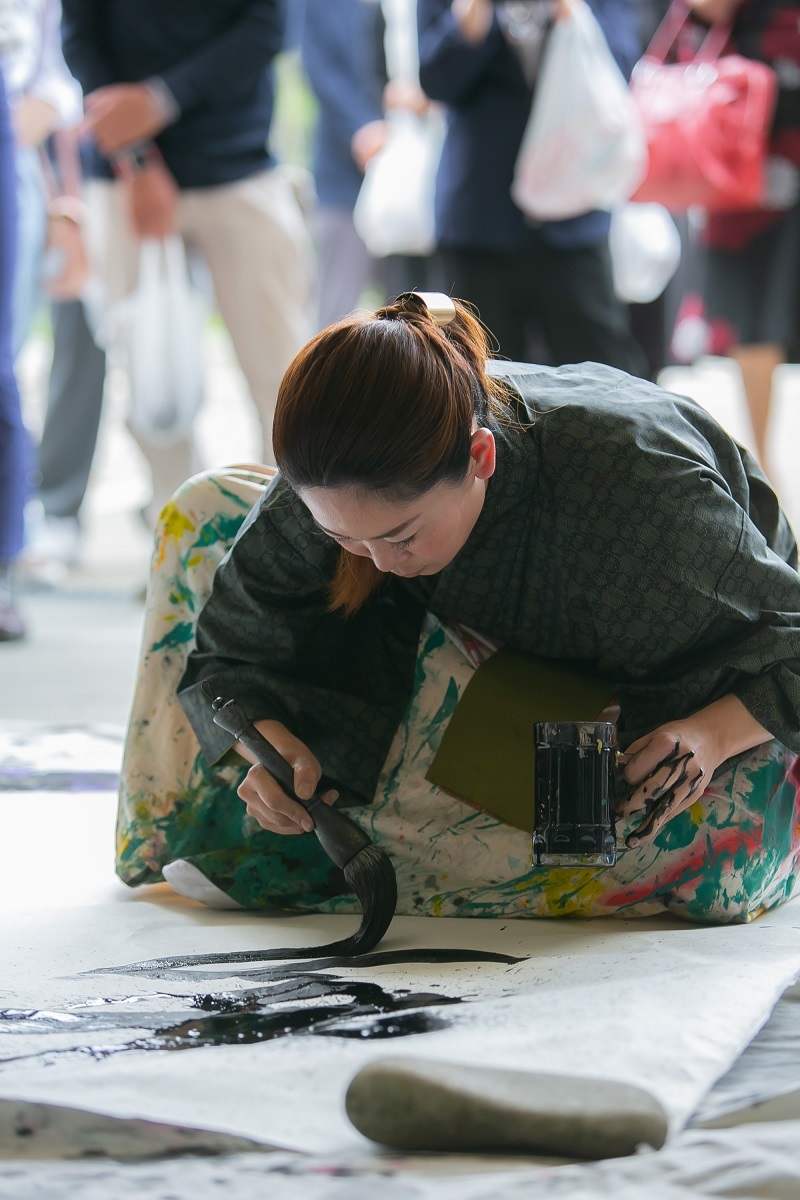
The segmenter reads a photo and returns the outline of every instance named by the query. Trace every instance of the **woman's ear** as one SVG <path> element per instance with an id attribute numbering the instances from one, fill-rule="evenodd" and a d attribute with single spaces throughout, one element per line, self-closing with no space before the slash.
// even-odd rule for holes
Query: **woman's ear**
<path id="1" fill-rule="evenodd" d="M 487 480 L 494 474 L 496 463 L 496 445 L 494 437 L 491 431 L 485 428 L 479 428 L 471 434 L 470 456 L 473 462 L 474 475 L 478 479 Z"/>

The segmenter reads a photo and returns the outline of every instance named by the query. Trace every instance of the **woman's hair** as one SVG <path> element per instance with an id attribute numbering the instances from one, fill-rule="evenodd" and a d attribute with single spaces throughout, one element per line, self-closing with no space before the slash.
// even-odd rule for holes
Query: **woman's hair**
<path id="1" fill-rule="evenodd" d="M 484 372 L 488 349 L 486 331 L 463 303 L 454 300 L 455 316 L 447 326 L 437 326 L 422 298 L 409 292 L 374 314 L 357 313 L 323 330 L 300 351 L 287 370 L 280 387 L 273 430 L 274 457 L 282 474 L 295 490 L 313 487 L 366 490 L 392 503 L 408 503 L 442 482 L 462 482 L 469 470 L 471 435 L 475 424 L 495 423 L 507 413 L 504 386 Z M 368 557 L 342 551 L 330 594 L 331 608 L 354 613 L 384 576 Z"/>

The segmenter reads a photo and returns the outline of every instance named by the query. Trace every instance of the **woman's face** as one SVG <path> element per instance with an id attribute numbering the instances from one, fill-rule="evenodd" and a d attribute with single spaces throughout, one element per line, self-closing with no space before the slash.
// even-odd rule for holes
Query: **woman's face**
<path id="1" fill-rule="evenodd" d="M 483 506 L 487 481 L 495 470 L 495 439 L 489 430 L 479 429 L 472 436 L 470 467 L 464 480 L 458 484 L 442 483 L 409 503 L 388 503 L 373 493 L 358 489 L 306 488 L 299 493 L 320 528 L 350 553 L 370 557 L 380 571 L 408 578 L 436 574 L 453 560 L 467 541 Z"/>

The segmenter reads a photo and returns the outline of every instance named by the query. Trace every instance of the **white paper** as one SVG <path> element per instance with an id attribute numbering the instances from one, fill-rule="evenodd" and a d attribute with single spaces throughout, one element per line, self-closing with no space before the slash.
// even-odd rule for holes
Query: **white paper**
<path id="1" fill-rule="evenodd" d="M 671 920 L 531 921 L 397 918 L 379 950 L 449 947 L 524 956 L 524 962 L 349 966 L 332 973 L 344 979 L 369 979 L 393 994 L 404 988 L 464 999 L 464 1003 L 425 1008 L 449 1023 L 437 1032 L 381 1041 L 315 1036 L 174 1052 L 131 1051 L 93 1058 L 92 1050 L 119 1046 L 149 1032 L 135 1025 L 138 1014 L 185 1009 L 181 994 L 237 992 L 255 984 L 222 967 L 167 978 L 82 972 L 163 956 L 322 943 L 352 930 L 355 917 L 267 918 L 256 913 L 215 912 L 173 895 L 165 885 L 132 892 L 110 878 L 113 802 L 111 796 L 54 797 L 31 795 L 1 800 L 4 828 L 16 847 L 0 885 L 0 952 L 3 964 L 3 1007 L 60 1013 L 64 1032 L 37 1034 L 26 1024 L 0 1035 L 0 1097 L 224 1133 L 314 1154 L 364 1153 L 370 1145 L 348 1124 L 342 1104 L 347 1083 L 363 1064 L 388 1054 L 616 1079 L 645 1087 L 663 1104 L 675 1132 L 762 1026 L 782 992 L 800 973 L 800 905 L 790 904 L 748 926 L 698 927 Z M 129 1026 L 100 1034 L 76 1034 L 72 1018 L 87 1012 L 70 1006 L 100 1001 L 116 1002 L 94 1010 L 130 1013 Z"/>

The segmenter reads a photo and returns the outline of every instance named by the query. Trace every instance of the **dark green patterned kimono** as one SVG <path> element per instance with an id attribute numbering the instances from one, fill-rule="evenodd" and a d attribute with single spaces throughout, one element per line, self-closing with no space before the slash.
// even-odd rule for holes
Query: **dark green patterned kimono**
<path id="1" fill-rule="evenodd" d="M 180 698 L 209 761 L 219 760 L 232 743 L 213 723 L 199 682 L 211 675 L 219 692 L 238 698 L 253 718 L 277 718 L 312 748 L 330 777 L 368 802 L 411 692 L 420 627 L 426 609 L 444 623 L 463 623 L 519 651 L 582 663 L 610 680 L 621 707 L 620 730 L 627 741 L 667 721 L 683 717 L 731 691 L 782 744 L 800 753 L 800 587 L 795 540 L 773 492 L 752 458 L 696 403 L 597 364 L 552 369 L 517 364 L 492 364 L 521 400 L 508 427 L 495 428 L 497 463 L 478 522 L 459 556 L 437 576 L 406 580 L 391 577 L 354 618 L 326 612 L 326 590 L 339 549 L 315 524 L 301 500 L 278 478 L 251 513 L 219 570 L 197 628 L 197 643 L 180 686 Z"/>

